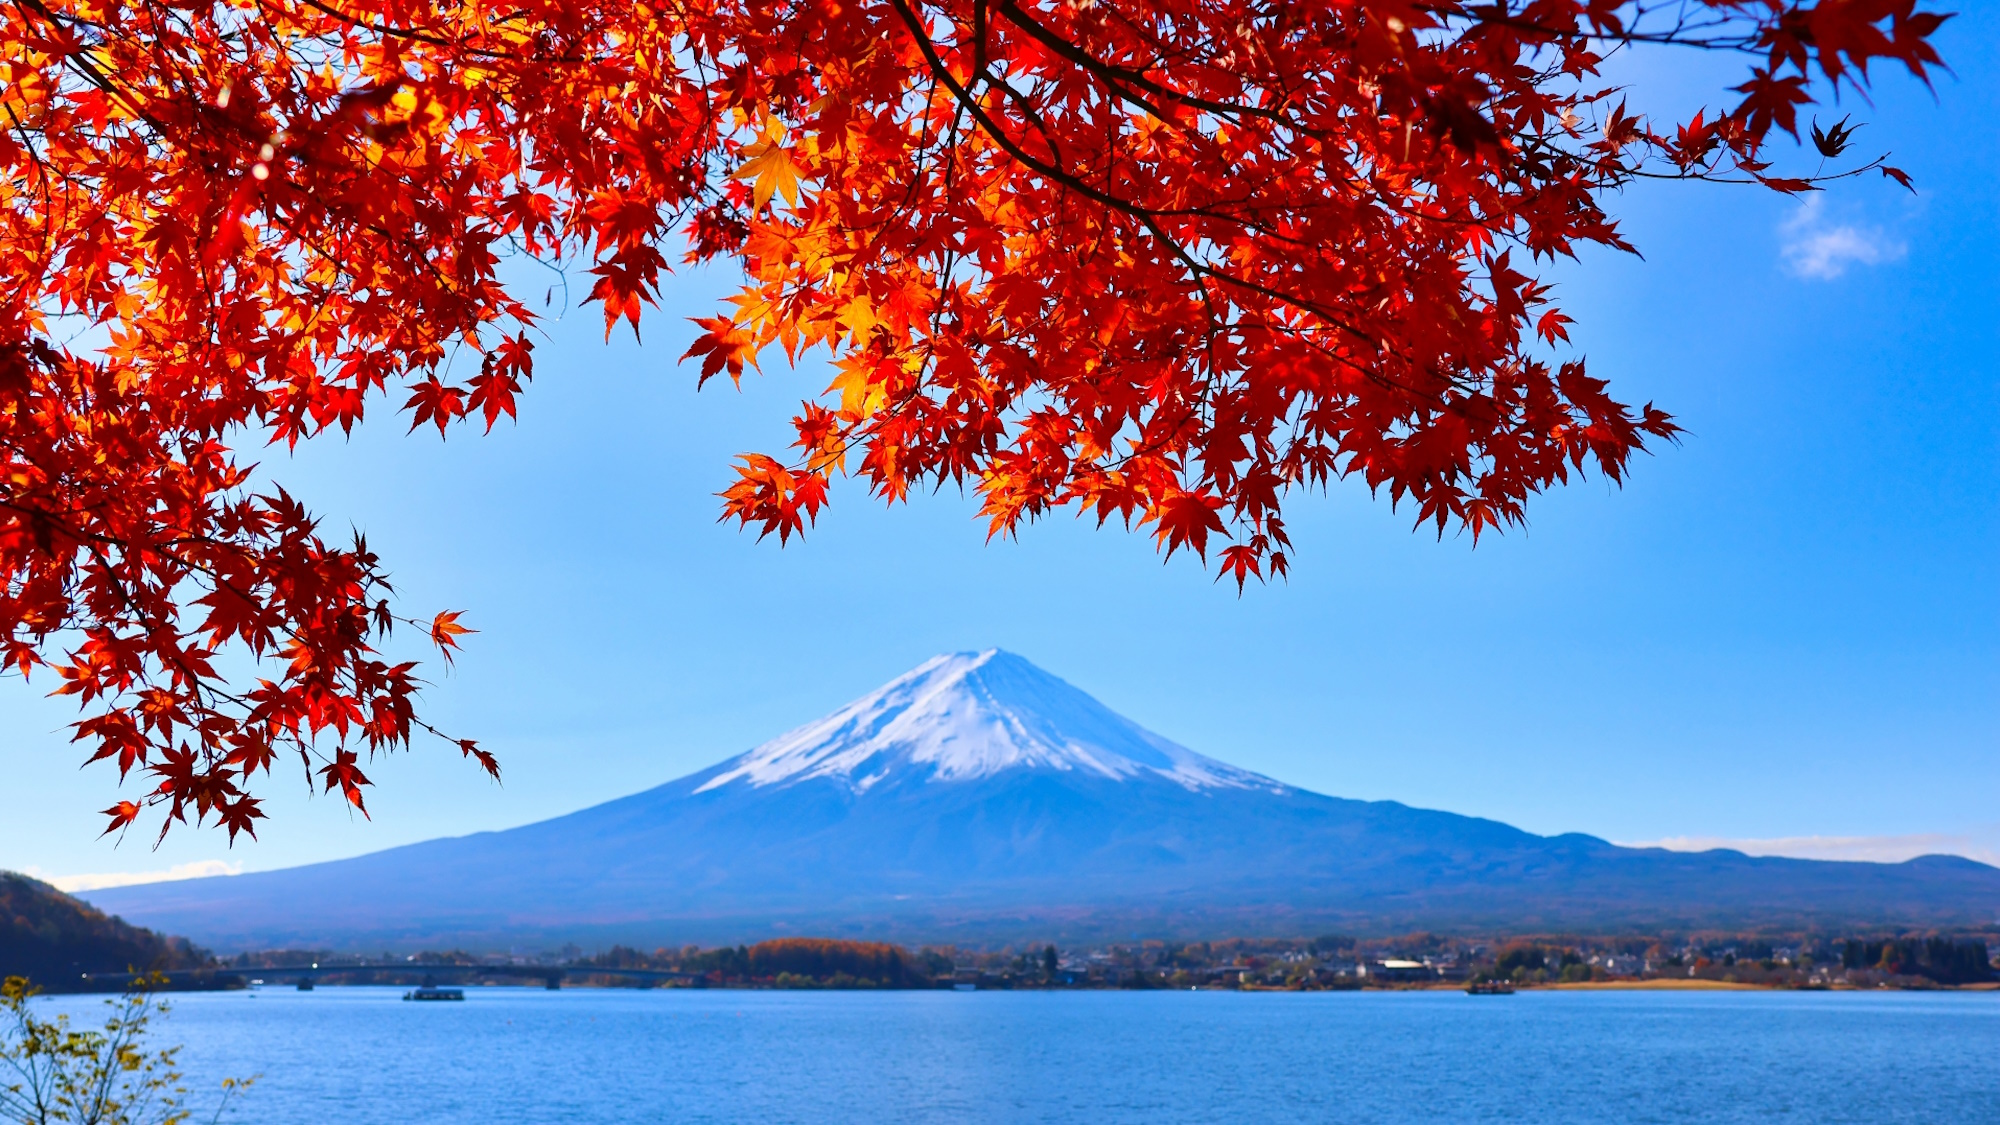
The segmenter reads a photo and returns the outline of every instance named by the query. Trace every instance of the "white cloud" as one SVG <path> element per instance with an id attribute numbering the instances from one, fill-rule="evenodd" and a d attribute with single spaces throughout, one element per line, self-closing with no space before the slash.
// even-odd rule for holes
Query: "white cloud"
<path id="1" fill-rule="evenodd" d="M 1780 229 L 1783 240 L 1781 255 L 1788 271 L 1798 277 L 1822 280 L 1838 279 L 1851 264 L 1874 265 L 1900 260 L 1907 255 L 1907 245 L 1878 227 L 1833 223 L 1824 213 L 1824 196 L 1817 194 L 1807 196 Z"/>
<path id="2" fill-rule="evenodd" d="M 1873 836 L 1808 836 L 1769 838 L 1738 838 L 1685 836 L 1621 844 L 1628 847 L 1653 847 L 1690 852 L 1726 848 L 1757 856 L 1781 856 L 1795 858 L 1896 863 L 1922 855 L 1937 854 L 1957 855 L 2000 867 L 2000 849 L 1993 840 L 1975 836 L 1943 834 L 1910 834 Z"/>
<path id="3" fill-rule="evenodd" d="M 239 861 L 204 860 L 175 865 L 163 871 L 86 874 L 59 876 L 48 874 L 34 867 L 26 867 L 23 873 L 47 883 L 64 892 L 71 893 L 142 884 L 215 876 L 232 876 L 241 873 L 244 864 Z"/>

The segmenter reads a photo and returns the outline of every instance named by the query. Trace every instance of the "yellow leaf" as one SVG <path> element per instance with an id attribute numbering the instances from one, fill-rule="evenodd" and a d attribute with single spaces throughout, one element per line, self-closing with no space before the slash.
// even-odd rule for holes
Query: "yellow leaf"
<path id="1" fill-rule="evenodd" d="M 879 409 L 885 398 L 883 387 L 870 381 L 873 360 L 866 358 L 849 358 L 838 363 L 838 373 L 829 387 L 829 391 L 838 391 L 841 396 L 840 413 L 855 419 L 864 419 Z"/>
<path id="2" fill-rule="evenodd" d="M 864 344 L 872 329 L 879 321 L 874 311 L 872 303 L 865 294 L 857 294 L 840 309 L 840 320 L 848 329 L 856 345 Z"/>
<path id="3" fill-rule="evenodd" d="M 754 200 L 756 208 L 761 210 L 769 201 L 774 193 L 783 196 L 789 204 L 796 205 L 799 194 L 799 177 L 789 149 L 772 143 L 747 146 L 744 152 L 755 154 L 737 170 L 733 177 L 739 179 L 754 178 Z"/>

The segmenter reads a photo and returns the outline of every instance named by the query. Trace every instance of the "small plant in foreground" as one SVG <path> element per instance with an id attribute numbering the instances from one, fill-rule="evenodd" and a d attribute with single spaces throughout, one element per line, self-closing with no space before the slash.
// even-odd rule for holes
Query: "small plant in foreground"
<path id="1" fill-rule="evenodd" d="M 194 1117 L 177 1063 L 179 1046 L 150 1050 L 144 1041 L 151 1021 L 168 1010 L 153 994 L 166 980 L 156 973 L 136 980 L 123 996 L 105 1002 L 112 1009 L 102 1031 L 72 1030 L 67 1014 L 43 1021 L 33 1013 L 30 1002 L 37 992 L 25 978 L 9 976 L 0 985 L 0 1122 L 44 1125 L 181 1125 Z M 208 1121 L 219 1121 L 229 1104 L 252 1080 L 224 1079 L 221 1097 Z"/>

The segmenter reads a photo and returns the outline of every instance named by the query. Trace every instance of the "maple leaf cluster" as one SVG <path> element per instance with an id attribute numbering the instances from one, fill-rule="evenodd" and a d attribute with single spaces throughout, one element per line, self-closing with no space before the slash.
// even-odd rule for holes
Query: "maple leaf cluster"
<path id="1" fill-rule="evenodd" d="M 1941 16 L 1906 0 L 1503 0 L 1478 6 L 1443 0 L 675 0 L 19 0 L 0 19 L 0 636 L 9 669 L 47 669 L 86 707 L 76 738 L 153 788 L 108 810 L 114 830 L 158 807 L 163 828 L 192 819 L 248 832 L 262 815 L 249 784 L 287 755 L 361 808 L 361 756 L 407 745 L 418 730 L 416 664 L 377 651 L 398 621 L 417 625 L 447 660 L 466 629 L 452 612 L 409 622 L 365 542 L 335 543 L 291 496 L 256 481 L 237 447 L 351 429 L 385 393 L 439 434 L 512 416 L 532 369 L 537 315 L 501 282 L 510 259 L 586 273 L 610 329 L 639 322 L 674 262 L 736 262 L 745 285 L 688 349 L 702 378 L 742 375 L 767 347 L 827 353 L 836 377 L 796 418 L 796 454 L 745 455 L 724 513 L 787 539 L 812 523 L 842 472 L 890 500 L 949 482 L 976 489 L 993 535 L 1062 506 L 1150 529 L 1166 552 L 1211 553 L 1238 583 L 1287 571 L 1284 498 L 1353 475 L 1436 527 L 1483 532 L 1518 522 L 1531 494 L 1590 469 L 1620 480 L 1633 454 L 1678 432 L 1662 410 L 1623 404 L 1560 347 L 1569 322 L 1533 269 L 1588 244 L 1627 248 L 1603 199 L 1637 177 L 1751 181 L 1789 192 L 1886 164 L 1781 176 L 1766 151 L 1812 104 L 1886 60 L 1926 77 Z M 1643 44 L 1741 52 L 1751 75 L 1722 108 L 1656 129 L 1599 75 L 1609 50 Z M 1852 141 L 1845 120 L 1814 140 L 1829 159 Z M 451 740 L 496 775 L 490 754 Z"/>

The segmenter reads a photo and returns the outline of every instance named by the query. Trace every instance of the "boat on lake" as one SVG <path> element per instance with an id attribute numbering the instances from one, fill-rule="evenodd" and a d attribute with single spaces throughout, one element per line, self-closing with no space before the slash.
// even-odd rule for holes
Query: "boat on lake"
<path id="1" fill-rule="evenodd" d="M 1511 995 L 1516 991 L 1512 981 L 1500 980 L 1481 980 L 1469 983 L 1466 988 L 1466 992 L 1471 995 Z"/>
<path id="2" fill-rule="evenodd" d="M 464 1001 L 463 989 L 437 986 L 432 979 L 426 978 L 420 986 L 404 994 L 403 1001 Z"/>

